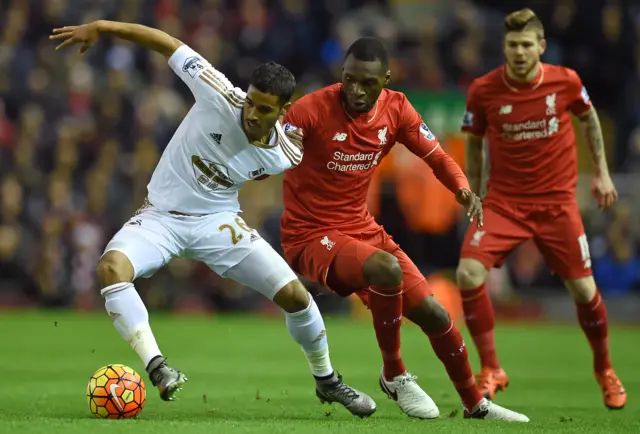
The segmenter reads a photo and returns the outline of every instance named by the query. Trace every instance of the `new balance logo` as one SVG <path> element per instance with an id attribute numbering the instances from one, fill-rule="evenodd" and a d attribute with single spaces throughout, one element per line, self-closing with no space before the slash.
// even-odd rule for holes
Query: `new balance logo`
<path id="1" fill-rule="evenodd" d="M 512 113 L 512 105 L 502 105 L 499 110 L 499 114 L 504 115 Z"/>
<path id="2" fill-rule="evenodd" d="M 335 246 L 335 242 L 330 240 L 329 240 L 328 236 L 324 236 L 321 240 L 320 243 L 328 249 L 326 250 L 330 250 Z"/>
<path id="3" fill-rule="evenodd" d="M 347 134 L 345 133 L 336 133 L 334 137 L 333 138 L 334 141 L 338 141 L 342 142 L 346 140 L 347 136 Z"/>
<path id="4" fill-rule="evenodd" d="M 222 134 L 218 133 L 209 133 L 210 136 L 215 143 L 219 145 L 221 144 Z"/>

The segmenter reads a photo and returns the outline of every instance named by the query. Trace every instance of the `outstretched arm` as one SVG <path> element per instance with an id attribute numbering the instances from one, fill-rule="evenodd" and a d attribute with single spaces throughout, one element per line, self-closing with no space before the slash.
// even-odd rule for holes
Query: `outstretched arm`
<path id="1" fill-rule="evenodd" d="M 129 41 L 151 50 L 158 52 L 168 58 L 168 64 L 173 70 L 190 89 L 197 101 L 204 100 L 215 101 L 235 107 L 240 107 L 244 99 L 244 93 L 238 89 L 220 72 L 195 51 L 176 38 L 160 30 L 137 24 L 99 20 L 91 23 L 78 26 L 67 26 L 62 28 L 54 29 L 49 39 L 63 41 L 55 48 L 58 50 L 76 44 L 80 45 L 80 54 L 84 53 L 96 43 L 100 34 L 105 34 Z"/>
<path id="2" fill-rule="evenodd" d="M 465 151 L 466 155 L 465 160 L 466 172 L 471 189 L 476 195 L 481 196 L 482 184 L 482 176 L 484 171 L 485 157 L 483 146 L 483 138 L 467 133 L 465 141 Z"/>
<path id="3" fill-rule="evenodd" d="M 82 54 L 94 45 L 100 34 L 108 34 L 131 42 L 157 52 L 168 58 L 184 43 L 163 31 L 138 24 L 102 20 L 98 20 L 91 23 L 78 26 L 67 26 L 60 28 L 54 29 L 50 38 L 52 40 L 59 40 L 63 42 L 55 48 L 58 50 L 76 44 L 81 44 L 79 52 Z"/>

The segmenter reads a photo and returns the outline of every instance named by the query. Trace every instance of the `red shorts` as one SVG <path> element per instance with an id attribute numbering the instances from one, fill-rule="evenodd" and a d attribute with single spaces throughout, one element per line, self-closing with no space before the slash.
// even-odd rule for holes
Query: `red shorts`
<path id="1" fill-rule="evenodd" d="M 577 203 L 547 204 L 508 203 L 495 201 L 484 201 L 484 225 L 481 229 L 471 224 L 466 233 L 461 253 L 461 258 L 470 258 L 478 260 L 488 269 L 502 266 L 510 252 L 526 240 L 533 239 L 550 269 L 564 280 L 592 276 L 589 248 Z"/>
<path id="2" fill-rule="evenodd" d="M 366 259 L 374 253 L 381 250 L 388 252 L 397 258 L 403 271 L 403 299 L 406 312 L 433 293 L 425 278 L 413 262 L 381 227 L 377 225 L 354 236 L 348 235 L 336 230 L 328 230 L 304 241 L 283 246 L 285 258 L 294 271 L 344 297 L 355 293 L 367 306 L 369 288 L 362 271 Z"/>

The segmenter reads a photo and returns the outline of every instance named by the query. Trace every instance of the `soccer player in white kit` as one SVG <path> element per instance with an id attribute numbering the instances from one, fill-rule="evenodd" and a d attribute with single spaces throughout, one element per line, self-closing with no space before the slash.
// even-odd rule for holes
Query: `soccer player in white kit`
<path id="1" fill-rule="evenodd" d="M 376 408 L 375 402 L 368 396 L 343 383 L 331 366 L 324 323 L 316 303 L 284 260 L 255 230 L 248 227 L 239 214 L 238 192 L 244 182 L 282 172 L 297 165 L 302 159 L 302 148 L 291 142 L 301 138 L 294 133 L 285 133 L 277 119 L 285 113 L 295 86 L 295 79 L 287 69 L 273 62 L 261 65 L 255 70 L 247 93 L 234 87 L 226 77 L 188 46 L 164 32 L 141 25 L 107 21 L 97 21 L 89 24 L 54 29 L 51 39 L 63 41 L 56 49 L 79 43 L 82 54 L 96 42 L 100 34 L 106 34 L 130 41 L 165 55 L 171 68 L 193 92 L 195 103 L 180 125 L 163 153 L 148 185 L 148 198 L 136 213 L 109 242 L 97 267 L 106 309 L 117 330 L 141 358 L 153 384 L 158 387 L 162 399 L 172 401 L 187 379 L 183 373 L 167 365 L 150 327 L 147 310 L 132 282 L 139 277 L 149 277 L 177 256 L 200 260 L 221 276 L 233 279 L 257 291 L 272 300 L 284 310 L 289 333 L 301 346 L 316 381 L 316 393 L 322 402 L 339 402 L 353 414 L 363 417 L 372 414 Z"/>

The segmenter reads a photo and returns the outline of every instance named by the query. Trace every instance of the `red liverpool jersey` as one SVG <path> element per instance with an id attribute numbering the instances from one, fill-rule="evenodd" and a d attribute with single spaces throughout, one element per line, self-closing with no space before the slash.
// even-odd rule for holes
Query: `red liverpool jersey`
<path id="1" fill-rule="evenodd" d="M 340 230 L 347 234 L 355 234 L 375 224 L 373 217 L 369 214 L 366 201 L 372 174 L 381 160 L 397 142 L 404 144 L 408 149 L 431 165 L 439 179 L 453 191 L 459 188 L 469 188 L 466 179 L 455 163 L 441 149 L 437 140 L 403 93 L 384 89 L 371 111 L 352 119 L 344 109 L 341 96 L 342 84 L 336 84 L 324 88 L 303 97 L 294 104 L 285 117 L 285 128 L 301 128 L 304 135 L 304 156 L 302 164 L 284 174 L 283 190 L 285 210 L 281 222 L 283 243 L 294 242 L 316 232 L 329 228 Z M 430 161 L 433 155 L 438 162 Z"/>
<path id="2" fill-rule="evenodd" d="M 532 201 L 552 203 L 573 200 L 577 178 L 577 157 L 576 144 L 571 114 L 582 115 L 592 109 L 589 97 L 576 72 L 564 67 L 541 63 L 539 74 L 531 81 L 527 83 L 516 82 L 508 77 L 505 66 L 497 68 L 472 83 L 468 91 L 466 112 L 464 116 L 462 130 L 477 136 L 486 136 L 488 143 L 490 173 L 488 184 L 487 199 L 506 199 L 510 201 Z"/>

